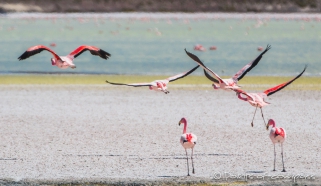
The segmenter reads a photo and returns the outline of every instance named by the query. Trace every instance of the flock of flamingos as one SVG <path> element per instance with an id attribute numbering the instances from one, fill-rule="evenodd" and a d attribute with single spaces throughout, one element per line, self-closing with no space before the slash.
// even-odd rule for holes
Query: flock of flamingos
<path id="1" fill-rule="evenodd" d="M 265 98 L 279 91 L 287 86 L 300 77 L 305 71 L 307 66 L 305 66 L 302 72 L 292 79 L 259 93 L 248 93 L 241 89 L 241 87 L 237 84 L 246 74 L 248 72 L 258 64 L 262 57 L 271 47 L 267 45 L 266 49 L 255 59 L 251 62 L 247 64 L 232 77 L 228 79 L 223 79 L 209 68 L 205 66 L 203 62 L 195 55 L 185 50 L 186 54 L 198 64 L 198 65 L 189 71 L 172 76 L 162 80 L 157 80 L 147 83 L 133 83 L 131 84 L 115 83 L 107 81 L 106 82 L 113 85 L 121 85 L 137 87 L 146 86 L 151 90 L 160 91 L 168 95 L 169 91 L 167 89 L 168 83 L 185 77 L 195 71 L 200 65 L 203 69 L 206 77 L 214 83 L 212 85 L 215 90 L 220 89 L 225 90 L 234 91 L 239 99 L 248 102 L 256 108 L 253 117 L 251 124 L 253 128 L 254 117 L 258 108 L 260 108 L 263 119 L 267 130 L 271 125 L 270 138 L 274 146 L 274 166 L 273 171 L 275 171 L 276 154 L 275 147 L 276 142 L 281 144 L 281 152 L 283 168 L 282 172 L 285 172 L 283 156 L 283 143 L 286 137 L 285 129 L 276 127 L 275 121 L 271 118 L 266 124 L 263 113 L 262 107 L 268 105 L 269 103 L 265 101 Z M 45 50 L 49 51 L 53 56 L 51 60 L 52 65 L 62 69 L 71 68 L 76 68 L 76 66 L 73 62 L 74 59 L 87 50 L 93 55 L 97 55 L 106 60 L 111 56 L 108 52 L 94 46 L 90 46 L 84 45 L 79 47 L 66 56 L 60 56 L 48 47 L 41 45 L 37 45 L 31 47 L 24 52 L 18 59 L 23 60 L 32 56 Z M 191 149 L 192 173 L 195 173 L 193 161 L 193 150 L 197 140 L 197 136 L 191 133 L 187 133 L 187 120 L 183 118 L 179 121 L 179 125 L 184 123 L 183 133 L 180 138 L 180 144 L 184 147 L 186 154 L 188 177 L 189 175 L 189 165 L 187 149 Z"/>

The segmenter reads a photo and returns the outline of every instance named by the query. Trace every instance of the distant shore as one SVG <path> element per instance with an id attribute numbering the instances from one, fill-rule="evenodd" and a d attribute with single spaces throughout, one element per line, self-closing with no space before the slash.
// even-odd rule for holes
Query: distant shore
<path id="1" fill-rule="evenodd" d="M 78 1 L 76 4 L 75 1 L 68 1 L 58 0 L 54 1 L 46 0 L 27 0 L 23 1 L 17 0 L 0 0 L 0 13 L 17 12 L 58 12 L 56 13 L 81 12 L 244 12 L 258 12 L 297 13 L 301 12 L 306 13 L 318 13 L 321 9 L 321 0 L 311 0 L 301 1 L 297 0 L 293 1 L 285 0 L 268 0 L 263 1 L 247 0 L 243 1 L 223 0 L 203 0 L 205 1 L 197 0 L 185 0 L 175 1 L 165 0 L 161 1 L 141 0 L 130 1 L 128 0 L 107 0 L 85 1 Z"/>

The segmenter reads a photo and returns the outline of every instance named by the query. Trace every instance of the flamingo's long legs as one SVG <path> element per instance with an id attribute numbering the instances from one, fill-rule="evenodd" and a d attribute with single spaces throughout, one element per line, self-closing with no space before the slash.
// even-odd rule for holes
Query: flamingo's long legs
<path id="1" fill-rule="evenodd" d="M 193 160 L 193 147 L 192 149 L 191 157 L 192 165 L 192 169 L 193 167 L 192 172 L 194 174 L 195 174 Z"/>
<path id="2" fill-rule="evenodd" d="M 188 175 L 186 176 L 190 176 L 189 171 L 189 167 L 188 156 L 186 148 L 185 150 L 186 154 L 187 164 Z"/>
<path id="3" fill-rule="evenodd" d="M 274 145 L 274 166 L 273 171 L 277 171 L 275 169 L 276 157 L 275 144 Z"/>
<path id="4" fill-rule="evenodd" d="M 264 121 L 264 127 L 266 127 L 266 124 L 263 113 L 262 108 L 260 108 L 261 110 L 262 117 Z"/>
<path id="5" fill-rule="evenodd" d="M 286 172 L 284 165 L 283 154 L 283 143 L 281 143 L 281 150 L 282 160 L 283 168 L 282 172 Z"/>
<path id="6" fill-rule="evenodd" d="M 251 124 L 252 127 L 255 125 L 253 124 L 255 113 L 256 115 L 257 105 L 253 116 L 253 118 Z"/>

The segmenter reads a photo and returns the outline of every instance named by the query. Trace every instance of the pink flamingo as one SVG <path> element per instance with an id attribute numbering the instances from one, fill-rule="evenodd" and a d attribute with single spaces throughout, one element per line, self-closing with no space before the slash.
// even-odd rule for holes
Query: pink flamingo
<path id="1" fill-rule="evenodd" d="M 233 76 L 232 78 L 228 79 L 223 79 L 219 77 L 216 73 L 204 65 L 199 58 L 195 55 L 185 50 L 185 51 L 190 58 L 191 58 L 197 63 L 204 69 L 204 73 L 206 77 L 210 80 L 214 82 L 212 86 L 213 86 L 214 89 L 220 89 L 227 90 L 238 89 L 241 87 L 237 85 L 237 82 L 243 78 L 246 74 L 248 72 L 254 67 L 258 64 L 264 54 L 271 48 L 270 45 L 267 45 L 267 47 L 255 60 L 251 62 L 246 65 Z M 206 70 L 210 72 L 215 78 L 214 78 L 207 73 Z"/>
<path id="2" fill-rule="evenodd" d="M 47 47 L 42 45 L 38 45 L 30 47 L 27 51 L 26 51 L 17 59 L 22 60 L 23 60 L 41 52 L 44 50 L 50 51 L 49 52 L 54 56 L 51 60 L 53 66 L 57 66 L 58 68 L 65 69 L 69 67 L 73 68 L 72 69 L 76 68 L 75 63 L 74 65 L 73 60 L 85 51 L 89 50 L 92 55 L 97 55 L 101 57 L 102 58 L 107 60 L 111 55 L 107 52 L 94 46 L 90 46 L 84 45 L 80 46 L 68 55 L 66 56 L 58 56 L 54 51 Z"/>
<path id="3" fill-rule="evenodd" d="M 135 83 L 129 84 L 117 83 L 113 83 L 106 80 L 107 83 L 114 85 L 120 85 L 131 86 L 135 87 L 148 86 L 150 90 L 161 91 L 165 93 L 166 94 L 170 92 L 167 90 L 167 86 L 169 82 L 172 82 L 179 79 L 184 77 L 190 74 L 194 71 L 200 66 L 198 65 L 189 71 L 172 76 L 163 80 L 156 80 L 149 83 Z"/>
<path id="4" fill-rule="evenodd" d="M 270 125 L 272 126 L 272 127 L 270 131 L 270 138 L 274 146 L 274 167 L 273 171 L 277 171 L 275 170 L 276 156 L 275 145 L 276 143 L 280 143 L 281 145 L 281 152 L 283 168 L 282 172 L 286 172 L 284 165 L 283 154 L 283 142 L 284 142 L 286 137 L 286 133 L 284 129 L 283 128 L 279 128 L 275 126 L 275 123 L 273 119 L 270 119 L 268 122 L 267 127 L 266 125 L 267 131 Z"/>
<path id="5" fill-rule="evenodd" d="M 187 149 L 191 148 L 192 152 L 191 153 L 192 168 L 192 173 L 195 174 L 193 162 L 193 150 L 195 145 L 197 141 L 197 136 L 191 133 L 186 133 L 187 127 L 187 120 L 185 118 L 181 118 L 181 120 L 179 122 L 179 127 L 183 122 L 184 126 L 183 133 L 180 138 L 180 142 L 183 147 L 184 147 L 186 154 L 187 161 L 187 165 L 188 175 L 186 176 L 190 176 L 189 171 L 189 167 L 188 158 Z"/>
<path id="6" fill-rule="evenodd" d="M 206 48 L 204 47 L 200 44 L 196 44 L 194 47 L 194 50 L 202 51 L 206 51 Z"/>
<path id="7" fill-rule="evenodd" d="M 256 113 L 257 108 L 259 107 L 261 110 L 262 117 L 265 124 L 265 120 L 263 114 L 262 107 L 267 105 L 271 103 L 266 102 L 264 99 L 273 94 L 281 90 L 290 84 L 301 76 L 305 71 L 307 67 L 306 65 L 304 69 L 299 75 L 289 81 L 278 85 L 268 89 L 261 93 L 247 93 L 244 91 L 240 89 L 234 89 L 239 99 L 243 100 L 244 101 L 248 101 L 252 106 L 256 107 L 253 118 L 251 124 L 252 128 L 253 127 L 253 123 L 254 117 Z M 246 96 L 244 97 L 240 96 L 242 95 Z"/>

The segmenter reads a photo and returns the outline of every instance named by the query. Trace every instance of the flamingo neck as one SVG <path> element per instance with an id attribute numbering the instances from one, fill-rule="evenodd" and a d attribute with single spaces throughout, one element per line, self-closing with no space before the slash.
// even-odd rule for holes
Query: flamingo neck
<path id="1" fill-rule="evenodd" d="M 238 94 L 238 98 L 244 101 L 247 101 L 247 98 L 242 97 L 240 93 Z"/>
<path id="2" fill-rule="evenodd" d="M 187 122 L 185 118 L 183 118 L 182 121 L 184 123 L 183 134 L 185 134 L 187 129 Z"/>

